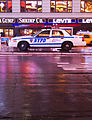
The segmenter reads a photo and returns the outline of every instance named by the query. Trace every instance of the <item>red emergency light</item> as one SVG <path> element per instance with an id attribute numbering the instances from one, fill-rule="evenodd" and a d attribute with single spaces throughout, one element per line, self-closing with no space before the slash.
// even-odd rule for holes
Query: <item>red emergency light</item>
<path id="1" fill-rule="evenodd" d="M 43 25 L 39 24 L 41 25 L 34 24 L 30 24 L 29 26 L 34 27 L 71 27 L 69 26 L 73 27 L 77 26 L 81 26 L 81 24 L 73 24 L 61 25 L 47 25 L 41 24 Z"/>

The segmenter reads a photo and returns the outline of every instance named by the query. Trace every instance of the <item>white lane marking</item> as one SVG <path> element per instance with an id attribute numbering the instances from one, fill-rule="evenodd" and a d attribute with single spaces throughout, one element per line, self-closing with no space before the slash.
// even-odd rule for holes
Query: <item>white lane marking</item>
<path id="1" fill-rule="evenodd" d="M 8 55 L 0 55 L 0 57 L 7 56 L 13 56 L 11 57 L 16 56 L 32 56 L 34 55 L 29 55 L 17 54 L 8 54 L 10 55 L 6 54 Z"/>
<path id="2" fill-rule="evenodd" d="M 92 71 L 92 69 L 86 68 L 88 69 L 83 68 L 79 69 L 75 68 L 63 68 L 62 66 L 63 70 L 71 70 L 82 71 L 82 70 L 87 71 L 89 70 Z"/>
<path id="3" fill-rule="evenodd" d="M 12 51 L 6 52 L 1 51 L 0 54 L 1 55 L 14 55 L 18 54 L 21 55 L 19 54 L 26 55 L 56 55 L 60 56 L 65 55 L 66 56 L 67 55 L 71 56 L 69 55 L 77 55 L 75 54 L 82 55 L 92 55 L 92 53 L 69 53 L 55 52 L 42 52 L 44 53 L 40 52 L 32 52 L 32 51 L 25 53 L 27 52 L 21 52 L 23 53 L 19 52 L 13 52 L 15 51 L 10 52 Z"/>
<path id="4" fill-rule="evenodd" d="M 89 63 L 80 63 L 84 65 L 87 64 L 91 64 Z"/>
<path id="5" fill-rule="evenodd" d="M 60 65 L 62 64 L 58 65 L 57 63 L 57 67 L 60 68 L 62 68 L 64 70 L 71 70 L 82 71 L 82 70 L 85 71 L 92 71 L 92 68 L 86 67 L 88 68 L 79 67 L 81 68 L 74 67 L 68 66 L 70 67 L 66 66 L 65 68 L 64 64 Z M 66 65 L 67 65 L 67 64 L 66 63 Z"/>
<path id="6" fill-rule="evenodd" d="M 68 62 L 59 62 L 56 64 L 71 64 Z M 82 65 L 89 65 L 90 64 L 91 66 L 91 63 L 79 63 Z"/>
<path id="7" fill-rule="evenodd" d="M 60 65 L 60 64 L 65 65 L 63 64 L 67 65 L 65 64 L 69 65 L 69 62 L 60 62 L 56 63 Z"/>
<path id="8" fill-rule="evenodd" d="M 62 66 L 63 70 L 78 70 L 75 68 L 63 68 Z"/>
<path id="9" fill-rule="evenodd" d="M 57 65 L 57 67 L 64 67 L 61 65 Z"/>

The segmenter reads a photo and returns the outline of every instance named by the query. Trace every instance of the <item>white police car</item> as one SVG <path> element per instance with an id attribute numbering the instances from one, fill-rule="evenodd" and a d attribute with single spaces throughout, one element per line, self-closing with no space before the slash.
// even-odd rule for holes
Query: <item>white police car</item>
<path id="1" fill-rule="evenodd" d="M 65 31 L 66 30 L 56 29 L 44 29 L 31 36 L 25 36 L 15 37 L 10 40 L 9 41 L 8 45 L 11 47 L 18 47 L 20 51 L 25 51 L 29 48 L 31 47 L 32 48 L 60 48 L 64 50 L 69 50 L 74 46 L 85 46 L 86 44 L 86 42 L 84 41 L 82 36 L 72 35 L 74 36 L 72 36 Z"/>

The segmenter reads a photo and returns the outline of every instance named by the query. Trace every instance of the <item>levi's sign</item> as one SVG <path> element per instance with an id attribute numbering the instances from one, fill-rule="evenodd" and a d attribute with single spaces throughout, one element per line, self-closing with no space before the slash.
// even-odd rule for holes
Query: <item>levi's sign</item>
<path id="1" fill-rule="evenodd" d="M 71 19 L 53 19 L 53 23 L 71 23 Z"/>
<path id="2" fill-rule="evenodd" d="M 82 19 L 82 23 L 92 23 L 92 19 Z"/>
<path id="3" fill-rule="evenodd" d="M 59 19 L 49 19 L 49 21 L 47 22 L 52 23 L 75 23 L 77 21 L 75 19 L 71 19 L 67 18 L 63 19 L 57 18 Z"/>
<path id="4" fill-rule="evenodd" d="M 84 18 L 82 19 L 78 19 L 78 23 L 92 23 L 92 18 Z"/>

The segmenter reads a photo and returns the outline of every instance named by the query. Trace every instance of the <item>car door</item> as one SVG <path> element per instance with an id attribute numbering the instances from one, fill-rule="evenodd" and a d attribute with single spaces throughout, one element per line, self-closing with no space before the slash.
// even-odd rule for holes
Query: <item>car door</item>
<path id="1" fill-rule="evenodd" d="M 61 45 L 64 39 L 64 35 L 62 31 L 58 30 L 52 30 L 52 38 L 51 36 L 52 39 L 53 47 L 61 47 Z"/>
<path id="2" fill-rule="evenodd" d="M 43 31 L 42 31 L 35 37 L 33 41 L 33 45 L 36 47 L 49 47 L 50 43 L 49 45 L 50 35 L 50 30 L 45 30 Z"/>

